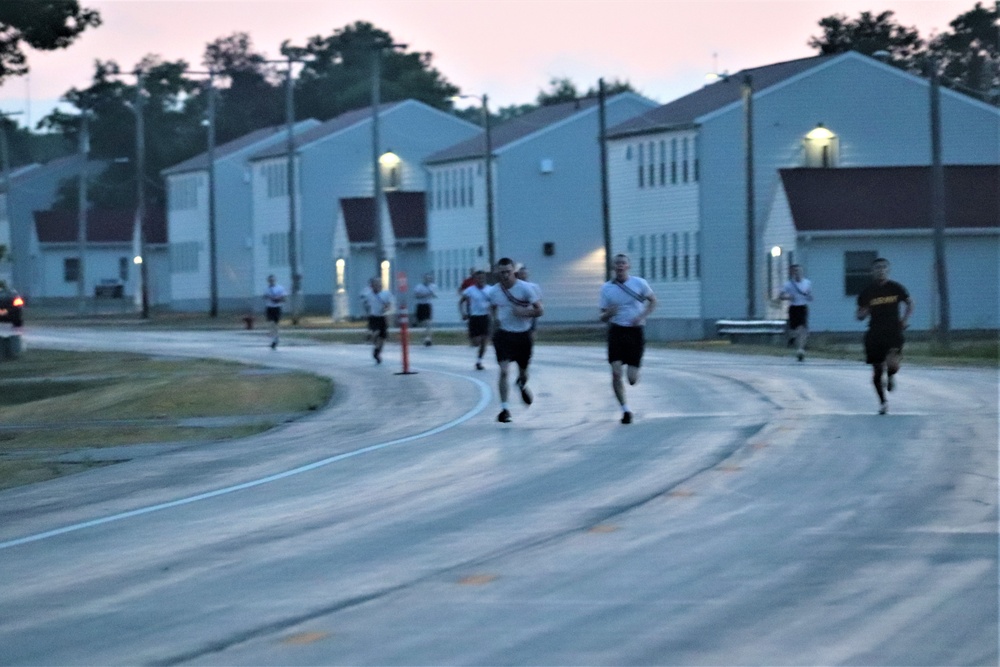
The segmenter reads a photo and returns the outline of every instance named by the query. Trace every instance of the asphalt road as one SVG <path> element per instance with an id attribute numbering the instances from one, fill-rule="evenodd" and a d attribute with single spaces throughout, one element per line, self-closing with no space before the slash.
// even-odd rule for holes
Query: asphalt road
<path id="1" fill-rule="evenodd" d="M 62 479 L 0 493 L 0 665 L 146 664 L 241 665 L 996 665 L 998 661 L 998 377 L 996 370 L 904 367 L 887 416 L 879 416 L 864 364 L 657 350 L 648 351 L 641 384 L 629 390 L 636 423 L 620 425 L 602 348 L 539 345 L 533 366 L 534 406 L 515 405 L 513 424 L 496 423 L 495 362 L 476 373 L 471 347 L 413 348 L 413 375 L 400 375 L 400 350 L 390 346 L 380 367 L 360 344 L 296 344 L 271 351 L 260 332 L 141 333 L 34 329 L 26 332 L 26 345 L 220 357 L 308 370 L 334 378 L 336 397 L 327 409 L 247 440 L 186 446 Z"/>

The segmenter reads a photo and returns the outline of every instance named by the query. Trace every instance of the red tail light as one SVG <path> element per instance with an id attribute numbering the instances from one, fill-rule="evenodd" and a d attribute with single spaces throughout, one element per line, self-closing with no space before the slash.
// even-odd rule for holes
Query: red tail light
<path id="1" fill-rule="evenodd" d="M 18 296 L 17 297 L 16 296 L 11 304 L 15 307 L 23 307 L 24 303 L 24 301 L 22 297 Z"/>

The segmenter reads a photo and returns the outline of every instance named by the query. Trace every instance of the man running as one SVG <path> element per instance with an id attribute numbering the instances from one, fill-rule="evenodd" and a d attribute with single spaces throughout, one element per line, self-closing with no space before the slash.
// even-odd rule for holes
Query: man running
<path id="1" fill-rule="evenodd" d="M 789 268 L 790 278 L 783 286 L 779 296 L 780 299 L 789 301 L 787 327 L 797 347 L 797 358 L 800 362 L 804 361 L 806 343 L 808 336 L 808 304 L 813 300 L 811 280 L 803 277 L 803 272 L 801 266 L 793 263 Z"/>
<path id="2" fill-rule="evenodd" d="M 530 406 L 534 398 L 527 386 L 529 365 L 533 349 L 531 330 L 533 320 L 543 314 L 542 305 L 534 289 L 516 278 L 514 261 L 506 257 L 500 259 L 497 265 L 498 283 L 488 288 L 487 295 L 494 317 L 496 325 L 493 336 L 493 342 L 500 371 L 498 383 L 502 409 L 497 418 L 499 422 L 506 423 L 512 420 L 508 400 L 509 389 L 508 373 L 510 362 L 516 363 L 519 370 L 516 382 L 524 403 Z"/>
<path id="3" fill-rule="evenodd" d="M 271 274 L 267 279 L 268 285 L 264 294 L 266 319 L 270 325 L 271 348 L 276 349 L 279 342 L 279 325 L 282 313 L 282 305 L 286 299 L 286 292 L 283 286 L 277 284 L 275 275 Z"/>
<path id="4" fill-rule="evenodd" d="M 627 366 L 627 376 L 630 386 L 638 383 L 640 366 L 644 350 L 644 325 L 646 319 L 656 306 L 656 298 L 647 280 L 637 276 L 629 276 L 630 260 L 626 254 L 617 254 L 614 259 L 614 278 L 603 285 L 600 292 L 600 320 L 609 324 L 608 337 L 608 360 L 611 366 L 613 390 L 622 410 L 621 424 L 630 424 L 633 420 L 633 414 L 627 403 L 623 379 L 623 368 Z"/>
<path id="5" fill-rule="evenodd" d="M 374 277 L 369 280 L 369 285 L 361 294 L 365 310 L 368 316 L 368 329 L 373 345 L 373 357 L 377 364 L 381 364 L 381 352 L 387 336 L 387 314 L 391 308 L 393 301 L 392 294 L 382 288 L 382 280 L 378 277 Z"/>
<path id="6" fill-rule="evenodd" d="M 425 327 L 425 335 L 424 346 L 432 346 L 432 300 L 437 297 L 437 285 L 433 283 L 433 273 L 424 273 L 423 282 L 414 287 L 413 293 L 416 304 L 415 320 L 418 327 L 422 325 Z"/>
<path id="7" fill-rule="evenodd" d="M 458 304 L 459 311 L 463 320 L 467 322 L 468 334 L 470 342 L 477 350 L 476 370 L 485 370 L 482 361 L 485 352 L 490 331 L 490 303 L 486 293 L 486 275 L 484 271 L 479 270 L 474 272 L 474 283 L 464 290 Z"/>
<path id="8" fill-rule="evenodd" d="M 872 264 L 873 282 L 858 295 L 856 316 L 858 320 L 870 319 L 864 341 L 867 362 L 873 369 L 873 383 L 880 402 L 879 414 L 886 414 L 888 409 L 886 392 L 895 389 L 895 376 L 899 369 L 904 341 L 903 331 L 907 328 L 913 309 L 913 302 L 906 288 L 899 283 L 888 279 L 890 267 L 888 260 L 879 257 Z M 883 371 L 887 371 L 887 382 L 883 384 Z M 900 302 L 904 307 L 900 316 Z"/>

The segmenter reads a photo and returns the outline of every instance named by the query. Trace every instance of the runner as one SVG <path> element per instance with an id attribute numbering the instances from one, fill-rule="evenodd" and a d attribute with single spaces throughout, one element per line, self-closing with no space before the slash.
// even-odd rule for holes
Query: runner
<path id="1" fill-rule="evenodd" d="M 361 295 L 368 318 L 368 328 L 373 346 L 372 354 L 376 364 L 381 364 L 381 354 L 384 343 L 387 337 L 387 319 L 386 315 L 392 307 L 393 301 L 391 293 L 383 289 L 381 278 L 374 277 L 369 280 L 369 286 L 363 291 Z"/>
<path id="2" fill-rule="evenodd" d="M 888 279 L 890 267 L 888 260 L 879 257 L 872 264 L 873 282 L 858 295 L 856 316 L 859 321 L 869 318 L 868 328 L 864 339 L 866 362 L 872 366 L 874 386 L 880 402 L 878 413 L 885 415 L 888 410 L 886 391 L 893 391 L 895 387 L 895 375 L 899 371 L 904 340 L 903 331 L 907 328 L 913 309 L 913 302 L 906 288 L 899 283 Z M 887 370 L 887 381 L 883 385 L 883 374 Z M 900 302 L 905 307 L 900 317 Z"/>
<path id="3" fill-rule="evenodd" d="M 780 299 L 789 301 L 787 326 L 790 334 L 797 348 L 797 358 L 800 362 L 804 361 L 806 343 L 808 336 L 808 304 L 813 300 L 811 280 L 803 277 L 802 267 L 796 263 L 789 266 L 790 278 L 783 286 L 779 296 Z"/>
<path id="4" fill-rule="evenodd" d="M 433 283 L 433 273 L 424 273 L 423 282 L 414 287 L 413 293 L 416 304 L 415 322 L 418 327 L 422 325 L 425 327 L 425 335 L 424 346 L 432 346 L 432 300 L 437 298 L 437 285 Z"/>
<path id="5" fill-rule="evenodd" d="M 630 261 L 626 254 L 617 254 L 614 259 L 614 278 L 603 285 L 600 292 L 600 320 L 609 324 L 608 335 L 608 360 L 611 366 L 613 390 L 622 410 L 621 424 L 630 424 L 633 420 L 633 414 L 627 403 L 623 377 L 623 368 L 627 366 L 627 377 L 630 385 L 635 385 L 639 379 L 639 370 L 644 350 L 644 325 L 646 319 L 656 306 L 657 300 L 646 279 L 629 275 Z"/>
<path id="6" fill-rule="evenodd" d="M 265 291 L 264 296 L 266 312 L 266 319 L 270 324 L 271 349 L 276 349 L 279 342 L 279 326 L 282 313 L 282 305 L 286 299 L 286 292 L 282 285 L 277 284 L 275 275 L 271 274 L 267 279 L 268 285 Z"/>
<path id="7" fill-rule="evenodd" d="M 490 304 L 485 289 L 486 273 L 480 270 L 474 272 L 474 283 L 464 290 L 458 304 L 459 311 L 463 320 L 467 322 L 469 340 L 472 345 L 477 348 L 477 360 L 475 366 L 476 370 L 485 370 L 482 361 L 485 352 L 490 330 L 489 318 L 490 312 Z"/>
<path id="8" fill-rule="evenodd" d="M 519 370 L 516 382 L 524 404 L 531 406 L 534 397 L 527 386 L 529 365 L 533 349 L 531 330 L 534 319 L 541 316 L 544 311 L 534 289 L 516 278 L 514 261 L 506 257 L 499 260 L 497 267 L 499 282 L 487 289 L 487 296 L 493 312 L 495 325 L 493 342 L 500 370 L 498 385 L 502 409 L 497 418 L 499 422 L 506 423 L 512 420 L 508 399 L 509 389 L 508 374 L 510 362 L 516 363 Z"/>

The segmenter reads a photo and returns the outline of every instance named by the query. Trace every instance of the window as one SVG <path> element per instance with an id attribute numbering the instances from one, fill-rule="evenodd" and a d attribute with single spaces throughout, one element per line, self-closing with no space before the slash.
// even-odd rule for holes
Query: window
<path id="1" fill-rule="evenodd" d="M 639 252 L 640 258 L 639 275 L 644 278 L 646 277 L 646 236 L 644 235 L 639 237 Z"/>
<path id="2" fill-rule="evenodd" d="M 678 254 L 679 251 L 678 234 L 673 232 L 672 237 L 672 258 L 671 277 L 674 281 L 678 279 L 678 271 L 679 267 Z"/>
<path id="3" fill-rule="evenodd" d="M 666 280 L 668 277 L 668 257 L 669 253 L 668 244 L 668 238 L 666 234 L 661 234 L 661 254 L 660 261 L 661 259 L 660 275 L 662 280 Z"/>
<path id="4" fill-rule="evenodd" d="M 474 205 L 474 200 L 473 195 L 474 191 L 473 184 L 474 180 L 473 175 L 473 170 L 470 166 L 467 171 L 468 177 L 467 181 L 468 183 L 468 202 L 470 207 Z"/>
<path id="5" fill-rule="evenodd" d="M 700 233 L 696 231 L 693 233 L 694 269 L 694 277 L 699 279 L 701 274 L 700 259 L 701 259 L 700 252 Z"/>
<path id="6" fill-rule="evenodd" d="M 806 135 L 803 142 L 804 156 L 804 166 L 815 168 L 828 168 L 836 166 L 838 161 L 839 137 L 819 123 L 816 127 Z"/>
<path id="7" fill-rule="evenodd" d="M 288 195 L 287 169 L 287 164 L 283 163 L 272 163 L 263 166 L 262 171 L 266 180 L 267 188 L 267 198 L 273 198 L 284 197 Z"/>
<path id="8" fill-rule="evenodd" d="M 689 181 L 689 140 L 686 136 L 683 140 L 683 182 L 686 183 Z"/>
<path id="9" fill-rule="evenodd" d="M 638 180 L 640 188 L 644 187 L 645 164 L 644 149 L 644 144 L 640 143 L 638 151 Z"/>
<path id="10" fill-rule="evenodd" d="M 685 232 L 683 236 L 684 253 L 683 256 L 683 275 L 684 279 L 689 279 L 690 275 L 690 236 L 689 232 Z"/>
<path id="11" fill-rule="evenodd" d="M 288 266 L 289 260 L 289 245 L 288 241 L 289 237 L 288 232 L 280 232 L 267 234 L 268 260 L 269 267 L 279 267 Z"/>
<path id="12" fill-rule="evenodd" d="M 71 257 L 67 258 L 64 258 L 64 282 L 71 283 L 77 282 L 80 278 L 80 262 L 78 257 Z"/>
<path id="13" fill-rule="evenodd" d="M 666 173 L 666 143 L 664 139 L 659 142 L 659 185 L 665 185 Z"/>
<path id="14" fill-rule="evenodd" d="M 654 142 L 650 141 L 648 145 L 649 160 L 648 171 L 648 182 L 651 187 L 655 185 L 655 157 Z"/>
<path id="15" fill-rule="evenodd" d="M 845 279 L 844 284 L 845 296 L 857 296 L 871 281 L 871 265 L 878 256 L 876 251 L 846 251 L 844 255 Z"/>
<path id="16" fill-rule="evenodd" d="M 200 175 L 190 175 L 188 176 L 172 178 L 168 194 L 168 205 L 169 209 L 175 211 L 196 209 L 198 205 L 198 199 L 197 195 L 200 182 Z"/>
<path id="17" fill-rule="evenodd" d="M 438 210 L 442 208 L 442 193 L 443 189 L 442 184 L 442 173 L 438 171 L 435 175 L 435 191 L 434 195 L 435 199 L 435 206 Z"/>
<path id="18" fill-rule="evenodd" d="M 678 176 L 677 163 L 677 139 L 673 138 L 671 141 L 671 183 L 676 185 Z"/>
<path id="19" fill-rule="evenodd" d="M 197 241 L 183 242 L 170 244 L 170 267 L 171 273 L 186 273 L 198 271 L 199 245 Z"/>
<path id="20" fill-rule="evenodd" d="M 129 275 L 129 266 L 130 262 L 127 257 L 120 257 L 118 262 L 119 266 L 119 279 L 123 282 L 127 282 Z"/>
<path id="21" fill-rule="evenodd" d="M 459 173 L 460 183 L 460 187 L 459 200 L 460 206 L 464 208 L 466 205 L 466 170 L 462 169 Z"/>
<path id="22" fill-rule="evenodd" d="M 697 135 L 693 139 L 693 181 L 699 181 L 700 175 L 699 144 L 699 139 Z"/>

